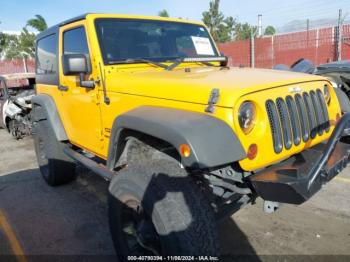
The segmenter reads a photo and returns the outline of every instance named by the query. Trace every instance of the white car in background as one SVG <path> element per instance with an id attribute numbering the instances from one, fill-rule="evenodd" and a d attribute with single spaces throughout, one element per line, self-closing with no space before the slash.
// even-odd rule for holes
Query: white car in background
<path id="1" fill-rule="evenodd" d="M 0 117 L 1 115 L 0 127 L 7 129 L 10 134 L 15 138 L 18 139 L 31 134 L 31 124 L 30 113 L 32 108 L 31 103 L 31 99 L 35 94 L 35 74 L 31 73 L 23 73 L 19 74 L 0 75 Z"/>

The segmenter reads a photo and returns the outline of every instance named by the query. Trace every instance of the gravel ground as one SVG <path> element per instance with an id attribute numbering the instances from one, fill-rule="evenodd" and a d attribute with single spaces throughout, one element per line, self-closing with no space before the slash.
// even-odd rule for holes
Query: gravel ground
<path id="1" fill-rule="evenodd" d="M 0 130 L 0 211 L 3 215 L 2 221 L 6 220 L 20 248 L 17 254 L 23 252 L 25 260 L 34 255 L 115 255 L 108 228 L 106 196 L 108 185 L 103 179 L 79 167 L 79 178 L 71 184 L 55 188 L 48 187 L 41 178 L 37 166 L 31 137 L 15 142 L 4 130 Z M 278 256 L 292 255 L 298 257 L 289 257 L 299 259 L 304 258 L 298 255 L 317 255 L 317 260 L 323 258 L 327 261 L 337 259 L 350 260 L 350 168 L 346 168 L 341 175 L 325 186 L 321 191 L 308 202 L 300 206 L 284 205 L 274 214 L 265 214 L 262 209 L 263 202 L 259 199 L 254 206 L 247 206 L 220 225 L 222 254 L 227 255 L 228 262 L 234 259 L 228 255 L 249 255 L 249 260 L 263 261 L 271 258 L 278 260 Z M 0 230 L 0 255 L 12 254 L 13 244 L 2 226 Z M 348 255 L 349 257 L 342 257 L 338 255 Z M 312 257 L 304 257 L 308 261 Z M 321 257 L 326 254 L 330 257 Z"/>

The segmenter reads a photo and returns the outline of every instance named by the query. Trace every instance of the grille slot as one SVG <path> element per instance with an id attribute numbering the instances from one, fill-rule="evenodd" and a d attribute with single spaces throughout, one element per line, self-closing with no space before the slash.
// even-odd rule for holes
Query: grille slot
<path id="1" fill-rule="evenodd" d="M 323 135 L 324 131 L 324 125 L 325 121 L 323 118 L 323 114 L 321 106 L 317 97 L 315 91 L 311 91 L 310 94 L 313 106 L 315 110 L 316 121 L 317 125 L 317 131 L 319 135 Z"/>
<path id="2" fill-rule="evenodd" d="M 309 94 L 307 93 L 303 93 L 303 97 L 307 112 L 308 119 L 309 123 L 310 131 L 310 136 L 312 139 L 316 137 L 317 133 L 317 124 L 315 115 L 315 111 Z"/>
<path id="3" fill-rule="evenodd" d="M 310 139 L 314 139 L 318 135 L 322 135 L 330 130 L 330 125 L 327 107 L 322 91 L 318 89 L 307 93 L 297 94 L 293 97 L 288 95 L 285 99 L 280 97 L 274 101 L 270 99 L 266 101 L 266 108 L 270 125 L 275 153 L 281 153 L 284 147 L 286 150 L 290 149 L 293 145 L 297 146 L 302 142 L 300 141 L 306 142 Z"/>
<path id="4" fill-rule="evenodd" d="M 322 110 L 321 110 L 323 115 L 323 119 L 324 121 L 323 126 L 324 130 L 328 133 L 330 130 L 330 125 L 328 112 L 326 103 L 324 99 L 324 97 L 321 91 L 321 90 L 317 89 L 319 90 L 316 91 L 318 100 L 320 104 Z"/>
<path id="5" fill-rule="evenodd" d="M 282 138 L 281 127 L 278 115 L 277 109 L 275 104 L 272 100 L 268 100 L 267 102 L 266 100 L 266 108 L 270 124 L 273 141 L 275 153 L 279 154 L 278 153 L 282 152 L 283 147 L 282 142 Z"/>
<path id="6" fill-rule="evenodd" d="M 280 120 L 280 122 L 283 128 L 282 129 L 283 134 L 284 146 L 286 149 L 290 149 L 292 145 L 292 129 L 286 104 L 284 100 L 282 98 L 278 98 L 276 101 L 277 106 L 279 114 Z"/>
<path id="7" fill-rule="evenodd" d="M 293 135 L 293 139 L 294 143 L 296 146 L 300 144 L 301 140 L 301 132 L 300 128 L 299 121 L 298 113 L 295 101 L 294 100 L 291 96 L 289 96 L 286 98 L 286 102 L 290 118 L 292 129 Z"/>
<path id="8" fill-rule="evenodd" d="M 302 95 L 297 94 L 295 97 L 298 112 L 299 116 L 302 133 L 302 137 L 304 142 L 307 142 L 309 139 L 309 134 L 310 132 L 309 125 L 307 117 L 307 113 L 305 105 L 301 96 Z"/>

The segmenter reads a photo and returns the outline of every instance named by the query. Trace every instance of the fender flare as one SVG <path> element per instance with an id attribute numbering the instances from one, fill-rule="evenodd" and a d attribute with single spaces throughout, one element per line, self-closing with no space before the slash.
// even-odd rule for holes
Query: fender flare
<path id="1" fill-rule="evenodd" d="M 334 90 L 338 99 L 339 103 L 342 113 L 345 113 L 350 112 L 350 100 L 348 96 L 347 96 L 345 92 L 338 88 L 334 88 Z"/>
<path id="2" fill-rule="evenodd" d="M 32 100 L 33 111 L 32 112 L 33 122 L 37 122 L 41 120 L 48 120 L 48 121 L 52 128 L 58 141 L 67 141 L 68 137 L 66 133 L 58 112 L 56 105 L 53 99 L 53 98 L 48 95 L 44 94 L 40 94 L 33 97 Z"/>
<path id="3" fill-rule="evenodd" d="M 246 158 L 246 153 L 238 138 L 231 127 L 223 121 L 207 114 L 175 109 L 147 106 L 142 106 L 117 117 L 114 121 L 110 138 L 108 157 L 107 164 L 108 168 L 113 169 L 121 154 L 119 146 L 121 146 L 120 140 L 123 130 L 130 130 L 151 136 L 169 143 L 178 151 L 181 144 L 185 144 L 189 145 L 191 149 L 191 153 L 189 157 L 182 157 L 182 163 L 185 167 L 192 168 L 209 168 L 223 165 L 235 162 Z"/>

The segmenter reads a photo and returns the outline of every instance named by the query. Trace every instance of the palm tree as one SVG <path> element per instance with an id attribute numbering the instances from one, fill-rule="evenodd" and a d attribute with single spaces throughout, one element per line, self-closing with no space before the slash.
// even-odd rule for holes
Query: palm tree
<path id="1" fill-rule="evenodd" d="M 47 24 L 44 18 L 40 15 L 35 15 L 35 18 L 29 19 L 27 22 L 27 26 L 29 26 L 35 29 L 40 32 L 41 32 L 47 29 Z"/>

